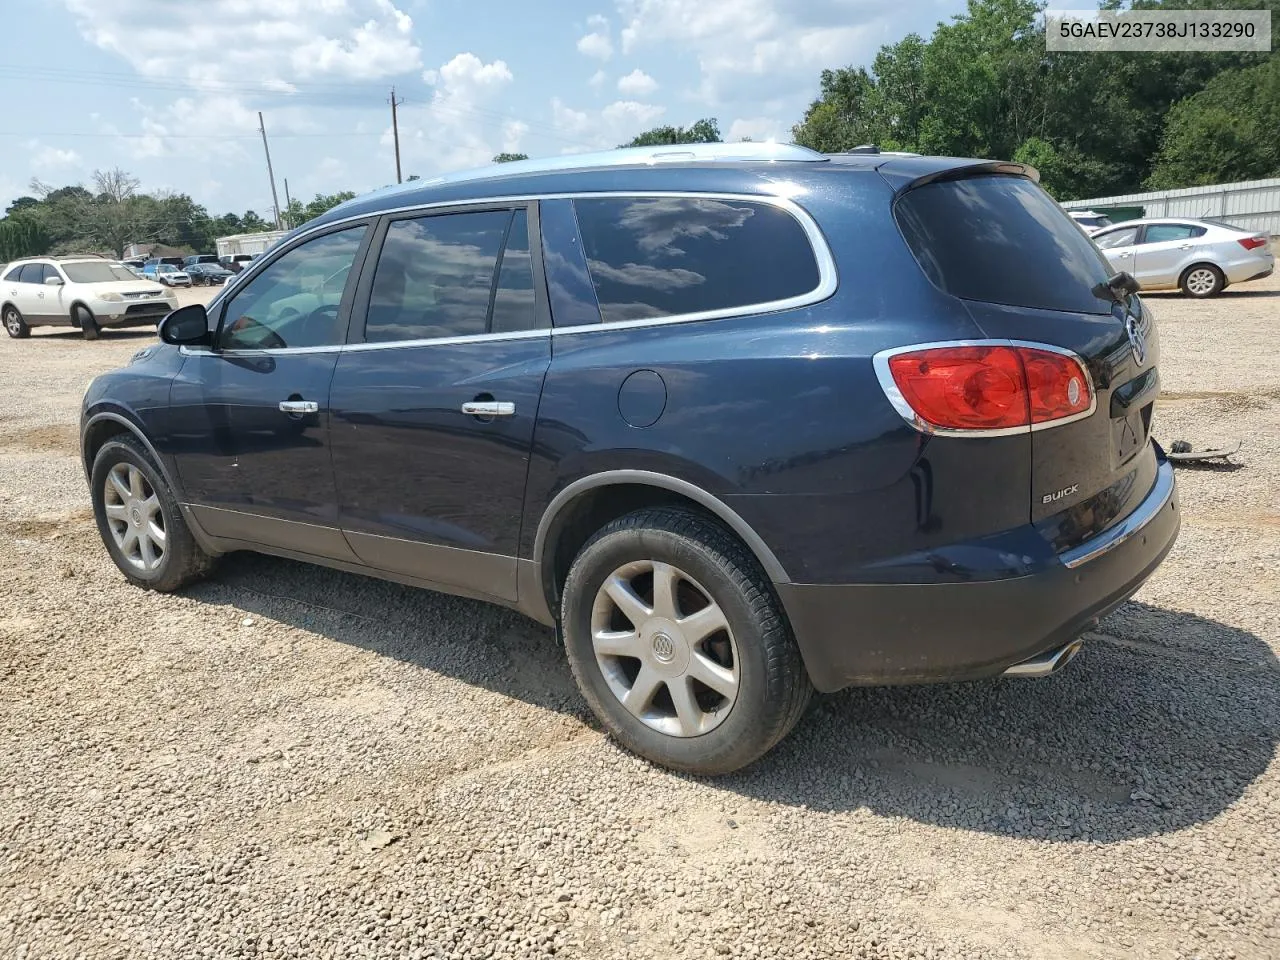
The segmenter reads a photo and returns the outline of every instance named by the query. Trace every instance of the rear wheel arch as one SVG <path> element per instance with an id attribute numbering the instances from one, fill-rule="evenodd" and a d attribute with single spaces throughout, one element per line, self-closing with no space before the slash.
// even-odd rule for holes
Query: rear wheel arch
<path id="1" fill-rule="evenodd" d="M 559 596 L 570 567 L 581 548 L 598 530 L 618 518 L 641 508 L 668 505 L 691 508 L 717 521 L 735 535 L 754 556 L 772 582 L 790 582 L 790 578 L 773 552 L 743 518 L 717 497 L 694 484 L 665 474 L 636 470 L 616 470 L 584 477 L 566 486 L 544 510 L 535 538 L 532 558 L 539 562 L 544 595 L 550 610 L 559 610 Z"/>

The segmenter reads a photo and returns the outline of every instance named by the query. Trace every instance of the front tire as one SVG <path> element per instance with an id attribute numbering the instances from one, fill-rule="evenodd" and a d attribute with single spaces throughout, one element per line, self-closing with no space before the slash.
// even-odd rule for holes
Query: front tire
<path id="1" fill-rule="evenodd" d="M 1214 296 L 1221 292 L 1225 286 L 1225 277 L 1221 270 L 1212 264 L 1196 264 L 1184 271 L 1180 281 L 1179 285 L 1185 296 L 1199 299 Z"/>
<path id="2" fill-rule="evenodd" d="M 98 325 L 91 312 L 86 308 L 78 305 L 75 309 L 77 324 L 82 331 L 85 340 L 93 341 L 99 338 L 100 330 Z"/>
<path id="3" fill-rule="evenodd" d="M 112 559 L 127 579 L 136 586 L 163 592 L 172 591 L 204 575 L 211 566 L 211 558 L 198 546 L 185 522 L 173 492 L 141 443 L 131 435 L 122 435 L 105 443 L 96 455 L 91 473 L 91 489 L 94 512 L 99 531 Z"/>
<path id="4" fill-rule="evenodd" d="M 769 581 L 752 554 L 732 534 L 710 518 L 685 508 L 663 507 L 640 510 L 607 524 L 585 545 L 572 564 L 564 588 L 560 615 L 570 667 L 588 704 L 613 737 L 628 749 L 664 766 L 691 774 L 726 774 L 752 763 L 779 742 L 800 718 L 812 690 L 787 620 Z"/>
<path id="5" fill-rule="evenodd" d="M 31 330 L 16 307 L 9 306 L 4 309 L 3 321 L 6 331 L 11 338 L 18 339 L 30 337 Z"/>

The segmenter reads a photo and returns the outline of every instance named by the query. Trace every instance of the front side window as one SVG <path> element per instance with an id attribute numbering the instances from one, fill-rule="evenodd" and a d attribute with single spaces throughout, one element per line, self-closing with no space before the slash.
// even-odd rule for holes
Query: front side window
<path id="1" fill-rule="evenodd" d="M 672 197 L 576 199 L 574 205 L 591 276 L 604 322 L 645 319 L 741 308 L 785 300 L 815 291 L 821 278 L 814 251 L 802 226 L 788 211 L 760 201 Z"/>
<path id="2" fill-rule="evenodd" d="M 358 226 L 305 241 L 274 260 L 237 292 L 226 306 L 219 341 L 220 349 L 275 349 L 339 345 L 345 341 L 346 330 L 339 309 L 348 276 L 367 227 Z"/>
<path id="3" fill-rule="evenodd" d="M 1184 224 L 1152 224 L 1147 226 L 1143 242 L 1145 244 L 1183 240 L 1199 236 L 1206 232 L 1205 228 Z"/>
<path id="4" fill-rule="evenodd" d="M 523 209 L 445 214 L 393 221 L 388 229 L 374 275 L 367 316 L 365 338 L 367 342 L 412 341 L 525 330 L 535 326 L 527 215 Z"/>
<path id="5" fill-rule="evenodd" d="M 64 280 L 56 267 L 52 264 L 45 264 L 41 278 L 41 282 L 45 282 L 51 279 Z"/>
<path id="6" fill-rule="evenodd" d="M 1106 249 L 1131 245 L 1136 242 L 1138 227 L 1118 229 L 1102 235 L 1095 236 L 1094 240 L 1098 247 Z"/>

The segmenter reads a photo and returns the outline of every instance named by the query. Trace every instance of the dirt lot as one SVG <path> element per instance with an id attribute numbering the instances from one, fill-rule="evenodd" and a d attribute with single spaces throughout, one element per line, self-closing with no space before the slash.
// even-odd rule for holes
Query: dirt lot
<path id="1" fill-rule="evenodd" d="M 75 448 L 79 396 L 93 374 L 124 362 L 151 334 L 118 333 L 91 344 L 68 332 L 0 344 L 0 957 L 638 957 L 1273 958 L 1280 955 L 1280 666 L 1280 282 L 1266 281 L 1200 304 L 1167 295 L 1150 298 L 1162 324 L 1164 390 L 1155 429 L 1162 441 L 1244 438 L 1239 470 L 1180 470 L 1184 530 L 1172 556 L 1140 594 L 1091 635 L 1082 656 L 1056 678 L 919 689 L 864 689 L 819 699 L 790 739 L 748 773 L 710 783 L 668 774 L 619 751 L 590 722 L 549 632 L 511 613 L 341 573 L 255 556 L 228 557 L 213 580 L 171 597 L 127 587 L 98 541 Z"/>

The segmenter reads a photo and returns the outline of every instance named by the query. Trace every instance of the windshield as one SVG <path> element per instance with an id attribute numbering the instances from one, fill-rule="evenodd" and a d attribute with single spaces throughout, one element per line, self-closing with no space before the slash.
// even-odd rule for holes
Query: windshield
<path id="1" fill-rule="evenodd" d="M 61 264 L 62 269 L 72 283 L 92 283 L 122 281 L 129 281 L 137 279 L 133 273 L 121 265 L 104 262 L 74 262 Z"/>
<path id="2" fill-rule="evenodd" d="M 157 266 L 157 272 L 164 273 L 175 273 L 180 272 L 176 266 L 169 264 L 161 264 Z"/>
<path id="3" fill-rule="evenodd" d="M 1110 313 L 1111 302 L 1094 296 L 1091 289 L 1111 275 L 1107 262 L 1090 240 L 1036 183 L 1022 177 L 987 175 L 934 182 L 909 190 L 898 202 L 895 211 L 899 227 L 925 273 L 940 288 L 958 298 L 1033 308 L 1100 314 Z"/>

